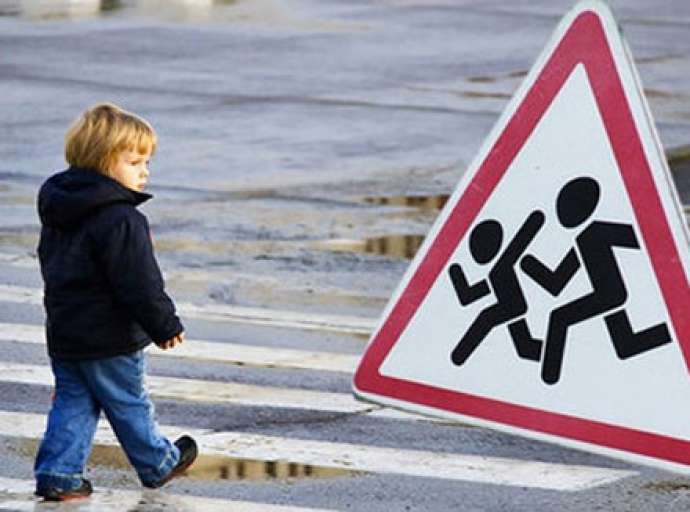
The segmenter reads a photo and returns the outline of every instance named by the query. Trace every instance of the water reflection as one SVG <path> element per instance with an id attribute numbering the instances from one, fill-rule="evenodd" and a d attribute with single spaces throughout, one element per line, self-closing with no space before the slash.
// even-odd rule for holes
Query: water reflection
<path id="1" fill-rule="evenodd" d="M 426 211 L 441 210 L 450 196 L 446 194 L 432 196 L 413 195 L 403 196 L 389 196 L 365 197 L 364 202 L 369 204 L 411 207 Z"/>
<path id="2" fill-rule="evenodd" d="M 425 239 L 424 235 L 388 235 L 390 236 L 373 237 L 360 240 L 336 239 L 324 241 L 317 243 L 317 248 L 339 252 L 355 252 L 393 257 L 410 259 L 413 258 Z"/>
<path id="3" fill-rule="evenodd" d="M 325 478 L 352 474 L 349 470 L 303 464 L 282 460 L 271 461 L 200 454 L 192 467 L 185 472 L 186 477 L 199 480 L 237 480 L 260 481 L 305 478 Z M 105 466 L 117 468 L 130 468 L 129 464 L 120 448 L 116 446 L 99 446 L 94 447 L 89 463 L 93 465 Z"/>
<path id="4" fill-rule="evenodd" d="M 185 477 L 198 480 L 210 480 L 261 481 L 326 478 L 330 478 L 362 473 L 345 469 L 298 463 L 285 460 L 276 460 L 272 461 L 200 454 L 192 467 L 184 473 Z M 120 447 L 116 446 L 95 445 L 88 462 L 89 465 L 119 469 L 130 469 L 131 467 Z M 16 450 L 21 454 L 33 457 L 38 447 L 38 441 L 33 439 L 22 439 L 17 441 Z M 150 506 L 150 499 L 146 504 Z"/>
<path id="5" fill-rule="evenodd" d="M 216 455 L 208 455 L 201 453 L 190 469 L 183 474 L 188 478 L 200 480 L 236 480 L 261 481 L 314 478 L 327 478 L 357 474 L 358 472 L 345 469 L 299 463 L 286 460 L 264 460 L 232 457 Z M 120 446 L 94 445 L 88 465 L 121 469 L 127 469 L 132 468 Z M 38 447 L 38 441 L 34 439 L 20 439 L 16 450 L 21 454 L 33 457 Z"/>
<path id="6" fill-rule="evenodd" d="M 398 257 L 412 259 L 424 241 L 424 236 L 420 235 L 390 235 L 387 236 L 372 238 L 365 240 L 364 249 L 366 253 Z"/>
<path id="7" fill-rule="evenodd" d="M 355 252 L 410 259 L 414 257 L 425 239 L 424 235 L 416 234 L 396 234 L 384 236 L 366 238 L 357 240 L 345 239 L 335 239 L 316 242 L 316 248 L 334 251 Z M 450 196 L 445 194 L 431 196 L 421 195 L 389 196 L 369 196 L 362 199 L 365 203 L 379 206 L 389 206 L 413 208 L 420 211 L 432 214 L 439 211 L 444 207 Z"/>
<path id="8" fill-rule="evenodd" d="M 249 480 L 253 481 L 295 479 L 304 478 L 324 478 L 340 476 L 353 473 L 347 470 L 292 462 L 284 460 L 269 461 L 213 456 L 201 456 L 194 465 L 187 476 L 191 478 L 207 480 Z"/>

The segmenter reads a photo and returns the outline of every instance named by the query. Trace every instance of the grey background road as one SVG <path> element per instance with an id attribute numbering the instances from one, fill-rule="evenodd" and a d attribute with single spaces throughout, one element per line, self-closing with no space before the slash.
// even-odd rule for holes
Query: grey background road
<path id="1" fill-rule="evenodd" d="M 62 143 L 66 125 L 84 108 L 98 101 L 113 101 L 148 118 L 160 133 L 159 153 L 153 159 L 150 190 L 156 198 L 145 205 L 170 291 L 177 301 L 198 306 L 291 312 L 321 318 L 324 314 L 376 319 L 443 203 L 571 2 L 567 1 L 426 0 L 48 1 L 0 1 L 0 283 L 1 363 L 46 366 L 44 346 L 23 341 L 7 324 L 42 325 L 41 305 L 12 296 L 10 286 L 37 291 L 42 286 L 34 257 L 39 227 L 34 204 L 37 188 L 48 175 L 63 168 Z M 147 496 L 137 510 L 157 510 L 156 499 L 174 510 L 196 509 L 166 501 L 167 492 L 249 502 L 340 510 L 465 510 L 472 511 L 591 510 L 690 510 L 690 480 L 668 473 L 466 426 L 387 417 L 308 406 L 266 405 L 255 387 L 245 405 L 216 399 L 209 396 L 155 399 L 161 424 L 197 429 L 275 436 L 285 443 L 307 440 L 385 448 L 484 456 L 634 471 L 633 476 L 577 492 L 356 469 L 346 475 L 275 477 L 277 466 L 261 462 L 266 478 L 243 477 L 232 478 L 228 471 L 177 480 L 163 493 Z M 679 155 L 690 142 L 690 4 L 679 0 L 656 2 L 621 0 L 610 2 L 633 52 L 665 148 Z M 350 394 L 349 372 L 159 356 L 151 349 L 149 366 L 152 376 L 338 394 Z M 344 354 L 356 358 L 364 348 L 367 335 L 288 327 L 281 323 L 218 320 L 183 314 L 190 338 L 223 344 Z M 23 382 L 0 373 L 0 412 L 46 414 L 51 386 L 41 382 L 33 368 Z M 0 478 L 31 479 L 32 441 L 0 429 Z M 98 486 L 138 489 L 133 473 L 107 451 L 96 451 L 89 475 Z M 682 200 L 690 202 L 687 159 L 672 161 Z"/>

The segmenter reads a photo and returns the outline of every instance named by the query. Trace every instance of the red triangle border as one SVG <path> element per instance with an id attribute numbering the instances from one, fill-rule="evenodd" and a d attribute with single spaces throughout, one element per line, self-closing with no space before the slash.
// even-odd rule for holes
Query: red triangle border
<path id="1" fill-rule="evenodd" d="M 690 464 L 690 441 L 508 403 L 382 375 L 378 369 L 405 329 L 460 242 L 506 171 L 576 66 L 582 64 L 587 74 L 629 197 L 687 365 L 690 369 L 690 316 L 684 310 L 690 302 L 690 288 L 652 174 L 600 17 L 594 11 L 584 11 L 577 16 L 543 67 L 534 83 L 496 141 L 468 187 L 453 209 L 382 326 L 368 347 L 354 378 L 356 390 L 532 431 L 682 464 Z"/>

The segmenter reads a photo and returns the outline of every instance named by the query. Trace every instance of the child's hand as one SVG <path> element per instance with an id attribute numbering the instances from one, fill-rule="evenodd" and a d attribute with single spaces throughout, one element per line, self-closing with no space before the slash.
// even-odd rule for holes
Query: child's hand
<path id="1" fill-rule="evenodd" d="M 166 341 L 157 344 L 161 349 L 165 350 L 173 348 L 183 342 L 185 338 L 185 333 L 183 330 L 182 332 Z"/>

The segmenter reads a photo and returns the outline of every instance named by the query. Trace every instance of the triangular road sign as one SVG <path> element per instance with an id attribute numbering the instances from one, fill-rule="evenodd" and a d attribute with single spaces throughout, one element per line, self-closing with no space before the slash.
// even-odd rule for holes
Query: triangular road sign
<path id="1" fill-rule="evenodd" d="M 584 1 L 566 15 L 437 220 L 388 305 L 354 377 L 354 393 L 362 399 L 460 420 L 690 474 L 690 333 L 689 238 L 684 215 L 629 51 L 607 6 L 600 1 Z"/>

